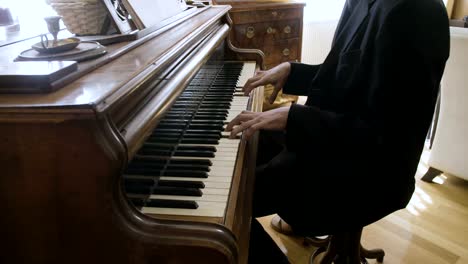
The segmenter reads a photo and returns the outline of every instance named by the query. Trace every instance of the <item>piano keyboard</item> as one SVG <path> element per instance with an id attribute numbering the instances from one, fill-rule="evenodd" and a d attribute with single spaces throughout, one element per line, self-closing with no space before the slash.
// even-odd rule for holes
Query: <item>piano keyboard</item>
<path id="1" fill-rule="evenodd" d="M 224 132 L 224 126 L 242 111 L 247 109 L 249 97 L 243 95 L 242 89 L 247 79 L 254 75 L 255 69 L 255 62 L 226 62 L 222 64 L 205 64 L 151 134 L 129 164 L 123 176 L 126 193 L 132 203 L 145 214 L 183 215 L 190 216 L 223 217 L 225 213 L 239 146 L 240 139 L 229 139 L 229 133 Z"/>

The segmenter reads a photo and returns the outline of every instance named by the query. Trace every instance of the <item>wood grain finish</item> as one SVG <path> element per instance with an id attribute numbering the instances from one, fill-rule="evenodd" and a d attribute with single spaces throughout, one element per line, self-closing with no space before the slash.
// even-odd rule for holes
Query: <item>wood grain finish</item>
<path id="1" fill-rule="evenodd" d="M 134 45 L 128 41 L 107 46 L 109 53 L 103 59 L 110 55 L 116 58 L 104 65 L 92 66 L 97 62 L 91 61 L 80 63 L 79 70 L 90 65 L 92 71 L 84 76 L 54 93 L 46 94 L 16 95 L 1 95 L 0 100 L 0 107 L 17 106 L 26 107 L 68 107 L 72 109 L 80 105 L 85 105 L 92 107 L 99 105 L 110 105 L 110 101 L 124 93 L 130 93 L 131 88 L 121 89 L 126 83 L 137 75 L 153 65 L 160 67 L 169 61 L 168 56 L 174 60 L 178 54 L 172 54 L 175 43 L 183 44 L 180 49 L 188 48 L 199 35 L 204 33 L 222 17 L 221 13 L 229 11 L 229 7 L 219 6 L 210 8 L 198 15 L 166 31 L 158 36 L 142 44 L 136 49 L 126 52 L 128 45 Z M 30 47 L 38 39 L 34 39 L 13 45 L 5 46 L 0 49 L 0 61 L 12 62 L 20 52 Z"/>
<path id="2" fill-rule="evenodd" d="M 416 189 L 410 202 L 406 208 L 398 211 L 364 228 L 362 238 L 362 245 L 369 248 L 382 248 L 385 252 L 384 263 L 389 264 L 463 264 L 468 263 L 468 182 L 451 175 L 444 175 L 436 179 L 437 183 L 428 183 L 421 180 L 428 167 L 426 162 L 430 153 L 427 149 L 423 152 L 416 176 Z M 276 232 L 269 226 L 272 215 L 259 219 L 263 226 L 288 256 L 292 264 L 307 264 L 310 256 L 315 249 L 311 246 L 303 246 L 301 237 L 288 237 Z"/>
<path id="3" fill-rule="evenodd" d="M 230 5 L 233 7 L 229 12 L 229 16 L 232 21 L 232 29 L 230 35 L 230 39 L 234 45 L 243 48 L 253 48 L 262 50 L 265 55 L 265 69 L 269 69 L 283 62 L 294 61 L 301 61 L 303 22 L 303 9 L 306 3 L 295 1 L 241 1 L 219 0 L 214 2 L 217 4 Z M 267 110 L 278 107 L 287 105 L 298 100 L 297 96 L 288 95 L 284 94 L 280 91 L 274 103 L 269 105 L 268 99 L 273 88 L 265 89 L 265 95 L 263 109 Z"/>
<path id="4" fill-rule="evenodd" d="M 466 16 L 468 16 L 468 0 L 454 0 L 453 2 L 452 0 L 453 7 L 451 15 L 452 20 L 453 19 L 462 19 Z"/>
<path id="5" fill-rule="evenodd" d="M 243 48 L 256 48 L 261 50 L 265 53 L 266 67 L 267 69 L 275 66 L 284 61 L 301 61 L 302 38 L 303 12 L 304 3 L 293 1 L 270 2 L 268 1 L 261 2 L 257 1 L 233 1 L 224 0 L 215 2 L 219 4 L 228 4 L 233 6 L 229 13 L 233 23 L 233 29 L 231 32 L 231 38 L 234 45 Z M 285 48 L 295 52 L 284 52 Z"/>

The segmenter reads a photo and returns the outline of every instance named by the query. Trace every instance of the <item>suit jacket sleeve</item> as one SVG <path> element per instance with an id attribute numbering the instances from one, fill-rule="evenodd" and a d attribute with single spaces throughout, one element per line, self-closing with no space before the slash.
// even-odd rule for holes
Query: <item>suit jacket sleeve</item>
<path id="1" fill-rule="evenodd" d="M 313 79 L 320 68 L 321 65 L 312 65 L 300 63 L 291 62 L 291 70 L 287 80 L 283 88 L 283 92 L 287 94 L 299 95 L 304 96 L 308 94 L 308 89 L 309 85 Z"/>
<path id="2" fill-rule="evenodd" d="M 392 161 L 408 175 L 408 168 L 418 161 L 421 148 L 431 121 L 440 81 L 449 52 L 449 28 L 445 9 L 436 1 L 402 1 L 385 15 L 374 36 L 367 41 L 373 42 L 361 63 L 359 88 L 353 88 L 360 95 L 353 97 L 359 105 L 354 112 L 337 112 L 332 109 L 322 109 L 316 106 L 292 105 L 289 114 L 286 129 L 286 145 L 289 150 L 310 157 L 322 160 L 331 157 L 335 157 L 335 166 L 340 166 L 339 161 L 353 160 L 350 165 L 364 168 L 381 157 L 378 152 L 384 149 L 393 155 Z M 299 67 L 295 67 L 288 84 L 298 88 L 301 81 L 294 79 L 297 74 L 303 70 Z M 359 156 L 363 161 L 357 161 Z"/>

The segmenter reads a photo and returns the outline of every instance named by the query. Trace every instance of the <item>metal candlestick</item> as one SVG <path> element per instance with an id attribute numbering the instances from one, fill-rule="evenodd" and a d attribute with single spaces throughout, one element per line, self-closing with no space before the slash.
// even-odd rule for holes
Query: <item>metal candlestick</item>
<path id="1" fill-rule="evenodd" d="M 62 17 L 63 16 L 48 16 L 50 17 L 45 17 L 44 20 L 46 21 L 48 30 L 52 35 L 54 39 L 53 42 L 53 46 L 56 46 L 57 44 L 57 37 L 58 33 L 60 30 L 59 22 Z"/>

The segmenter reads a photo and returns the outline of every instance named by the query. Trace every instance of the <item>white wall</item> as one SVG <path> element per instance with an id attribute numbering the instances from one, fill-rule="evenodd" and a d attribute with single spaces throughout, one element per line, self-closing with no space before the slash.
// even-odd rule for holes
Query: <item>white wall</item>
<path id="1" fill-rule="evenodd" d="M 48 32 L 44 17 L 54 15 L 57 13 L 46 3 L 46 0 L 0 0 L 0 7 L 5 7 L 9 8 L 13 15 L 14 19 L 18 19 L 21 27 L 21 32 Z"/>
<path id="2" fill-rule="evenodd" d="M 345 0 L 305 0 L 306 5 L 304 11 L 304 22 L 309 21 L 316 22 L 333 21 L 339 19 L 341 12 L 345 2 Z"/>
<path id="3" fill-rule="evenodd" d="M 331 44 L 334 34 L 345 0 L 306 0 L 306 6 L 304 10 L 304 21 L 302 50 L 301 59 L 302 57 L 302 62 L 310 64 L 317 64 L 322 63 L 331 48 Z"/>

